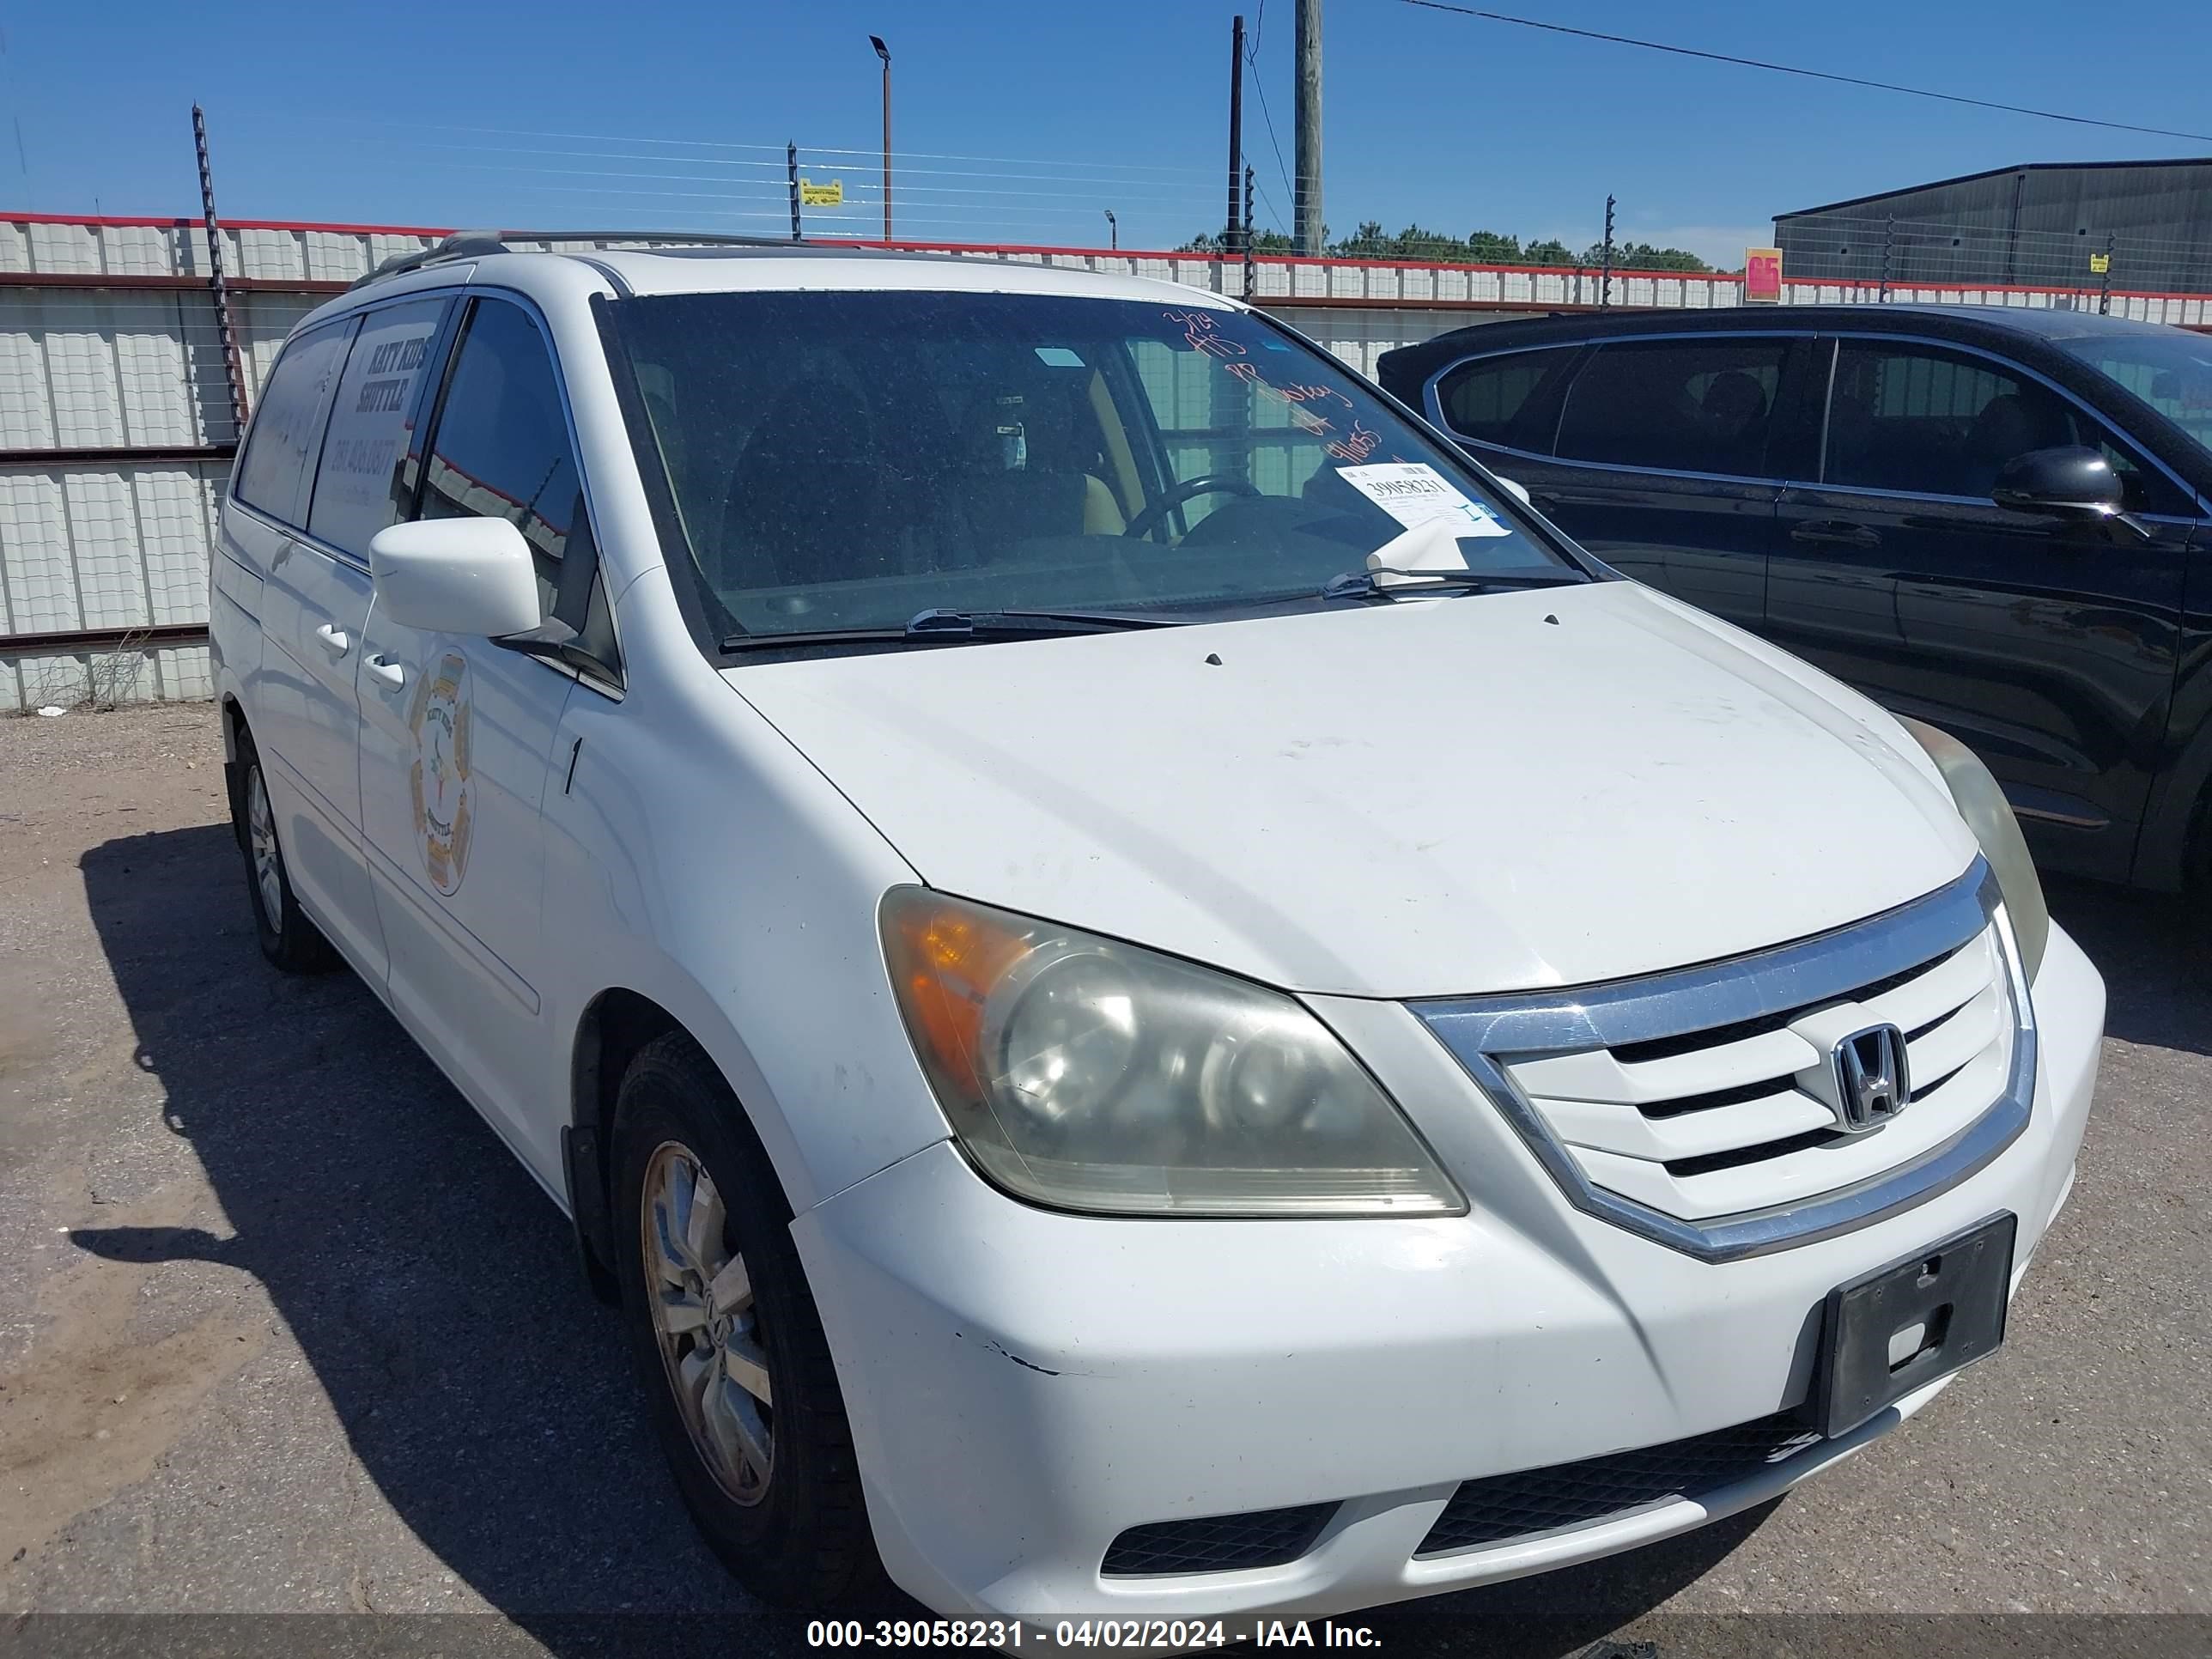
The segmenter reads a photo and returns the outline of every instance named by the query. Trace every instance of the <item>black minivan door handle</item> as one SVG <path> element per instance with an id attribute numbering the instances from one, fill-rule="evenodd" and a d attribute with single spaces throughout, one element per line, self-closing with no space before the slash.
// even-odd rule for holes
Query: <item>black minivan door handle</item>
<path id="1" fill-rule="evenodd" d="M 1840 544 L 1872 549 L 1881 544 L 1881 538 L 1879 532 L 1866 526 L 1839 520 L 1815 520 L 1796 526 L 1790 533 L 1792 539 L 1802 543 Z"/>

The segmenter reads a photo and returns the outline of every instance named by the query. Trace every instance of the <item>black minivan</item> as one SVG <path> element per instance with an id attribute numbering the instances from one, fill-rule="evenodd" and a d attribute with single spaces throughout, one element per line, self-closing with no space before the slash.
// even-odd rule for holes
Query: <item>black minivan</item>
<path id="1" fill-rule="evenodd" d="M 1945 727 L 1975 749 L 2002 782 L 2045 866 L 2163 890 L 2212 886 L 2212 336 L 2064 310 L 1861 305 L 1558 317 L 1475 325 L 1382 356 L 1377 376 L 1589 550 L 1620 570 L 1767 638 L 1903 714 Z"/>

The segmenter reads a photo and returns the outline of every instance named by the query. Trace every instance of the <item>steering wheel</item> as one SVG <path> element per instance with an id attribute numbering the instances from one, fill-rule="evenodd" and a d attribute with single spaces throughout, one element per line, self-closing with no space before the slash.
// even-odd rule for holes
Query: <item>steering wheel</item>
<path id="1" fill-rule="evenodd" d="M 1142 538 L 1156 529 L 1167 514 L 1189 500 L 1206 494 L 1226 493 L 1256 498 L 1261 492 L 1245 479 L 1231 475 L 1203 475 L 1173 485 L 1158 500 L 1145 507 L 1127 523 L 1122 534 L 1128 538 Z"/>

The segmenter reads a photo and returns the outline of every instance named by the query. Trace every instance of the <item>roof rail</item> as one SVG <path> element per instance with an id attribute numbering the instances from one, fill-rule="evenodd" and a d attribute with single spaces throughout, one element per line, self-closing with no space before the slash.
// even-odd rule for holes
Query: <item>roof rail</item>
<path id="1" fill-rule="evenodd" d="M 473 258 L 507 251 L 497 232 L 459 232 L 448 234 L 429 247 L 393 255 L 349 285 L 349 291 L 392 276 L 453 259 Z"/>
<path id="2" fill-rule="evenodd" d="M 787 248 L 794 245 L 792 239 L 770 235 L 677 230 L 596 229 L 562 229 L 543 230 L 507 229 L 495 233 L 502 240 L 514 241 L 661 242 L 708 246 L 729 246 Z"/>
<path id="3" fill-rule="evenodd" d="M 349 285 L 351 289 L 437 264 L 516 251 L 509 244 L 519 242 L 572 242 L 672 243 L 688 246 L 730 246 L 789 248 L 794 244 L 787 239 L 759 235 L 675 231 L 599 230 L 509 230 L 460 231 L 447 234 L 431 246 L 392 256 Z"/>

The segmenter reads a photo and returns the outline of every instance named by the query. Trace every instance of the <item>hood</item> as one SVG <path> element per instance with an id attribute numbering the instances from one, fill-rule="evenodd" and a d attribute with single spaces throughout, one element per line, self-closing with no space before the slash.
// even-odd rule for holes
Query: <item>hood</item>
<path id="1" fill-rule="evenodd" d="M 1916 745 L 1870 703 L 1747 636 L 1628 581 L 1157 629 L 736 666 L 725 678 L 841 789 L 932 887 L 1169 951 L 1294 990 L 1397 998 L 1582 984 L 1735 955 L 1856 921 L 1925 894 L 1961 872 L 1978 848 Z"/>

